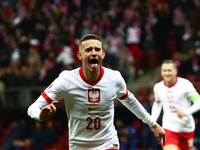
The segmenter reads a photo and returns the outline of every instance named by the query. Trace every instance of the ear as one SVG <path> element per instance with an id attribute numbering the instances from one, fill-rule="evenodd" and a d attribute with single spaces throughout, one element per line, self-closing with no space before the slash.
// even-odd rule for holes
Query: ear
<path id="1" fill-rule="evenodd" d="M 77 52 L 77 58 L 78 56 L 79 60 L 82 60 L 82 57 L 80 51 Z"/>
<path id="2" fill-rule="evenodd" d="M 178 73 L 178 69 L 176 69 L 176 77 Z"/>
<path id="3" fill-rule="evenodd" d="M 102 56 L 104 60 L 106 54 L 105 50 L 102 50 Z"/>

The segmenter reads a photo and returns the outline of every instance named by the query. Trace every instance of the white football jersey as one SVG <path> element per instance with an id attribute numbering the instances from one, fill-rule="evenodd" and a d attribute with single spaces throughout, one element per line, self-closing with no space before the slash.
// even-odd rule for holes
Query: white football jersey
<path id="1" fill-rule="evenodd" d="M 162 124 L 163 128 L 176 132 L 180 132 L 185 133 L 194 131 L 195 127 L 195 125 L 194 120 L 192 115 L 188 115 L 182 118 L 178 118 L 176 111 L 180 110 L 184 111 L 185 110 L 191 106 L 191 100 L 188 99 L 196 92 L 196 91 L 194 87 L 191 82 L 190 82 L 186 79 L 178 77 L 176 77 L 176 81 L 175 84 L 170 87 L 167 86 L 164 82 L 164 80 L 161 81 L 154 86 L 155 101 L 152 110 L 152 115 L 154 119 L 157 119 L 158 113 L 160 110 L 157 113 L 156 111 L 162 107 L 164 111 Z"/>
<path id="2" fill-rule="evenodd" d="M 95 83 L 88 83 L 83 74 L 83 67 L 68 71 L 63 71 L 42 94 L 42 95 L 28 111 L 30 116 L 33 118 L 39 119 L 38 118 L 39 111 L 35 116 L 34 111 L 35 111 L 43 107 L 38 105 L 44 105 L 42 100 L 38 100 L 42 97 L 49 103 L 55 100 L 63 100 L 65 104 L 68 119 L 69 135 L 69 144 L 70 150 L 78 149 L 81 150 L 101 150 L 112 147 L 116 147 L 119 148 L 119 143 L 117 135 L 113 122 L 114 122 L 114 101 L 118 99 L 139 118 L 144 122 L 152 126 L 156 123 L 149 114 L 145 110 L 142 106 L 131 93 L 127 90 L 125 82 L 120 73 L 107 68 L 101 67 L 100 75 Z"/>

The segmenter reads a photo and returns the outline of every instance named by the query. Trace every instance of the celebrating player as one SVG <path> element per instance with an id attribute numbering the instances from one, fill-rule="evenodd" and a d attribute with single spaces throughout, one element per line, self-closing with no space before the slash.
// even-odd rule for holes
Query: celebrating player
<path id="1" fill-rule="evenodd" d="M 159 144 L 165 143 L 165 132 L 163 128 L 158 125 L 146 111 L 134 96 L 133 94 L 128 91 L 124 80 L 119 72 L 101 66 L 101 63 L 105 56 L 105 52 L 102 48 L 102 44 L 100 40 L 96 35 L 89 34 L 81 38 L 79 45 L 79 51 L 77 54 L 79 59 L 82 60 L 82 67 L 69 71 L 63 71 L 39 97 L 28 109 L 28 115 L 37 120 L 46 120 L 51 118 L 55 114 L 56 110 L 55 103 L 59 100 L 63 100 L 65 105 L 68 119 L 69 135 L 69 146 L 70 150 L 104 150 L 112 148 L 119 149 L 119 143 L 116 130 L 113 123 L 114 115 L 114 101 L 118 99 L 123 104 L 140 119 L 151 127 L 156 137 Z"/>
<path id="2" fill-rule="evenodd" d="M 194 120 L 192 114 L 196 112 L 200 109 L 200 97 L 191 82 L 183 78 L 177 77 L 177 71 L 176 64 L 171 60 L 165 60 L 162 64 L 161 69 L 161 73 L 163 80 L 155 85 L 154 87 L 155 101 L 152 108 L 152 116 L 156 121 L 158 117 L 163 106 L 164 115 L 163 116 L 162 126 L 166 133 L 166 145 L 162 148 L 165 150 L 177 150 L 180 148 L 183 150 L 192 150 L 193 146 L 194 135 L 195 125 Z M 195 104 L 191 105 L 191 103 L 192 102 Z"/>

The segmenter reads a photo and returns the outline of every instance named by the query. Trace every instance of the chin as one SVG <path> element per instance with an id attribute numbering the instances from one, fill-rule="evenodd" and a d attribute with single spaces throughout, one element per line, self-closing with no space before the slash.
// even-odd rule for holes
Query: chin
<path id="1" fill-rule="evenodd" d="M 95 69 L 90 68 L 91 73 L 92 72 L 96 72 L 101 68 L 99 67 L 98 67 Z"/>
<path id="2" fill-rule="evenodd" d="M 96 69 L 90 69 L 91 72 L 96 72 L 100 69 L 98 68 Z"/>

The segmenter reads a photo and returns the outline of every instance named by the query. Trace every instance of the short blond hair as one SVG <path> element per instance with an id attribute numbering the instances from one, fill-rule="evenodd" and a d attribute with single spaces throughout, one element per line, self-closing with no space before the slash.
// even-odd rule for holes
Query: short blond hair
<path id="1" fill-rule="evenodd" d="M 92 39 L 97 40 L 101 42 L 99 37 L 97 35 L 93 34 L 88 34 L 84 36 L 80 39 L 79 44 L 79 48 L 83 41 L 84 41 Z"/>
<path id="2" fill-rule="evenodd" d="M 173 60 L 169 59 L 167 59 L 163 61 L 162 65 L 165 64 L 173 64 L 174 68 L 178 69 L 177 68 L 177 65 L 176 64 Z"/>

